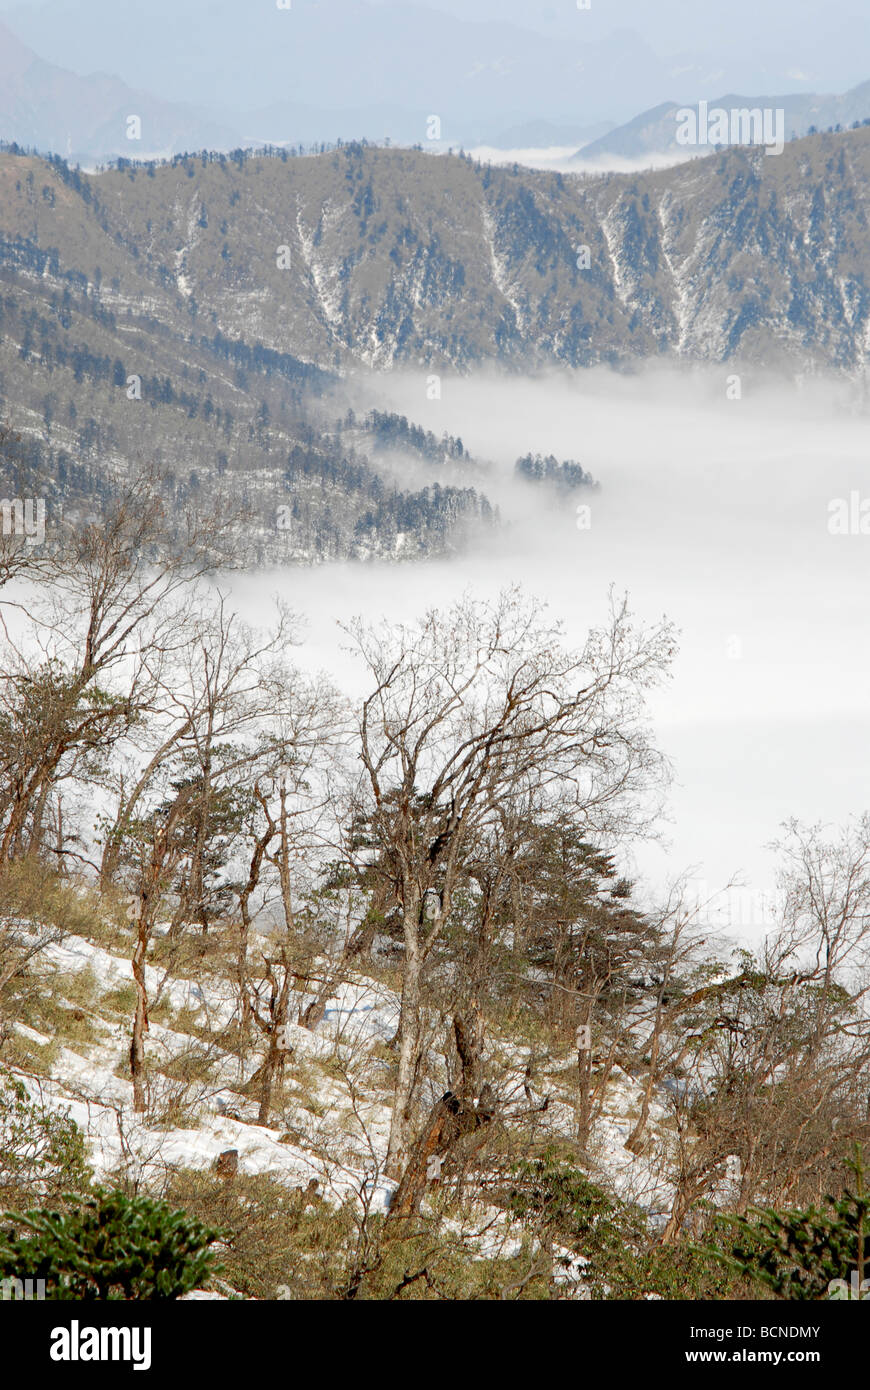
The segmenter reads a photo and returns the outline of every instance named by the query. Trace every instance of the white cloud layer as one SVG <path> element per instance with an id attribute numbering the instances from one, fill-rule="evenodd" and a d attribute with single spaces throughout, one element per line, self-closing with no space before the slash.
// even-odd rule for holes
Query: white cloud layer
<path id="1" fill-rule="evenodd" d="M 486 491 L 503 509 L 506 531 L 466 556 L 420 566 L 336 565 L 233 581 L 244 611 L 261 618 L 263 593 L 279 591 L 309 619 L 306 661 L 333 669 L 345 685 L 354 680 L 334 620 L 359 613 L 411 619 L 429 605 L 446 603 L 469 587 L 484 596 L 516 581 L 548 601 L 576 643 L 605 614 L 608 585 L 629 591 L 636 613 L 650 623 L 666 613 L 683 631 L 673 681 L 653 706 L 660 740 L 676 765 L 671 850 L 643 849 L 639 866 L 656 881 L 692 866 L 714 887 L 739 872 L 756 888 L 771 889 L 773 862 L 764 848 L 786 816 L 838 821 L 867 807 L 870 765 L 870 536 L 828 534 L 828 506 L 856 489 L 870 499 L 867 419 L 853 387 L 818 382 L 798 388 L 743 376 L 743 400 L 727 401 L 725 369 L 713 372 L 652 370 L 630 377 L 596 371 L 520 380 L 486 374 L 444 380 L 441 401 L 427 401 L 425 373 L 391 374 L 374 382 L 384 402 L 434 431 L 458 434 L 477 456 L 494 460 L 496 475 Z M 588 532 L 576 529 L 575 500 L 553 502 L 512 478 L 513 461 L 528 449 L 576 459 L 601 480 Z"/>

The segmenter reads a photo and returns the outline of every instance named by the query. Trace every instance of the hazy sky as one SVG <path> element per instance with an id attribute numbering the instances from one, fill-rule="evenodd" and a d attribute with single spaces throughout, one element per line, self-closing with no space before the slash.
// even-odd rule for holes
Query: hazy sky
<path id="1" fill-rule="evenodd" d="M 863 0 L 786 0 L 692 0 L 592 0 L 589 10 L 578 10 L 576 0 L 458 0 L 368 0 L 373 7 L 412 8 L 449 13 L 470 22 L 510 23 L 545 34 L 578 35 L 599 38 L 618 29 L 633 29 L 662 52 L 723 43 L 739 47 L 810 45 L 827 42 L 868 18 Z M 50 27 L 52 11 L 58 10 L 57 0 L 0 0 L 0 11 L 42 10 Z M 119 17 L 125 17 L 131 29 L 155 8 L 135 0 L 116 0 L 113 6 Z M 270 0 L 215 0 L 214 11 L 237 8 L 241 14 L 270 6 Z M 83 24 L 97 7 L 93 0 L 74 0 Z M 340 12 L 341 6 L 326 0 L 307 0 L 308 5 Z M 292 0 L 292 8 L 306 9 L 306 0 Z"/>
<path id="2" fill-rule="evenodd" d="M 580 34 L 597 39 L 619 29 L 633 29 L 660 52 L 675 52 L 688 47 L 707 47 L 714 45 L 787 48 L 792 44 L 807 45 L 834 38 L 838 30 L 867 21 L 866 5 L 859 0 L 834 0 L 823 5 L 814 0 L 728 0 L 728 4 L 711 0 L 592 0 L 589 10 L 579 10 L 574 0 L 451 0 L 403 0 L 407 4 L 451 13 L 471 21 L 508 22 L 540 32 L 574 36 Z M 386 5 L 392 0 L 372 0 Z"/>
<path id="3" fill-rule="evenodd" d="M 0 0 L 0 9 L 16 32 L 42 57 L 84 74 L 100 68 L 163 98 L 241 110 L 291 100 L 321 108 L 420 103 L 482 122 L 530 118 L 622 121 L 659 101 L 742 92 L 752 95 L 800 90 L 842 91 L 870 77 L 870 8 L 864 0 L 727 0 L 593 0 L 590 10 L 578 10 L 575 0 L 434 0 L 292 0 L 292 8 L 282 12 L 269 0 L 83 0 Z M 606 46 L 586 54 L 567 40 Z M 517 27 L 533 37 L 517 39 Z"/>

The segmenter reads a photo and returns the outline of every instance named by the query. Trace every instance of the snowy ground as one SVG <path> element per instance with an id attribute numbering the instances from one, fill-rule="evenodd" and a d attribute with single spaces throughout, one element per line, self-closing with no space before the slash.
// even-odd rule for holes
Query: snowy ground
<path id="1" fill-rule="evenodd" d="M 267 1174 L 294 1187 L 305 1187 L 313 1176 L 328 1202 L 366 1196 L 372 1211 L 387 1210 L 394 1185 L 383 1173 L 389 1130 L 389 1066 L 383 1046 L 396 1032 L 399 998 L 381 983 L 361 975 L 339 985 L 315 1031 L 290 1023 L 283 1100 L 267 1127 L 256 1124 L 257 1105 L 239 1090 L 261 1060 L 253 1055 L 245 1061 L 217 1046 L 209 1034 L 230 1024 L 235 1008 L 230 984 L 216 976 L 196 982 L 147 967 L 148 993 L 182 1015 L 186 1032 L 152 1020 L 145 1042 L 151 1073 L 148 1119 L 133 1114 L 130 1083 L 122 1073 L 130 1042 L 130 1017 L 99 1005 L 87 1011 L 96 1040 L 85 1046 L 55 1048 L 47 1076 L 19 1075 L 50 1109 L 67 1113 L 83 1131 L 97 1176 L 106 1177 L 124 1167 L 144 1186 L 155 1185 L 173 1168 L 209 1169 L 224 1150 L 236 1149 L 241 1174 Z M 641 1096 L 639 1084 L 617 1066 L 610 1077 L 604 1108 L 593 1134 L 591 1175 L 628 1199 L 639 1201 L 656 1221 L 669 1210 L 671 1189 L 647 1159 L 623 1147 L 637 1117 Z M 76 935 L 47 948 L 41 959 L 57 972 L 51 988 L 62 999 L 65 980 L 85 970 L 94 983 L 97 998 L 132 982 L 130 960 Z M 549 1105 L 535 1120 L 538 1138 L 570 1138 L 576 1131 L 576 1114 L 571 1098 L 572 1062 L 549 1059 L 534 1081 L 534 1101 L 549 1093 Z M 488 1060 L 501 1101 L 509 1108 L 522 1099 L 529 1052 L 509 1041 L 490 1038 Z M 480 1254 L 511 1252 L 503 1214 L 481 1204 Z M 173 1063 L 192 1055 L 203 1063 L 198 1074 L 207 1078 L 187 1085 L 173 1078 Z M 432 1056 L 429 1086 L 433 1096 L 447 1087 L 444 1059 Z M 17 1034 L 36 1048 L 50 1046 L 52 1037 L 19 1023 Z M 166 1105 L 183 1092 L 183 1120 L 173 1125 L 166 1117 Z M 655 1100 L 651 1112 L 652 1127 L 661 1135 L 668 1116 L 664 1105 Z M 582 1268 L 573 1255 L 574 1267 L 559 1276 L 582 1291 Z M 292 1016 L 311 996 L 294 996 Z"/>

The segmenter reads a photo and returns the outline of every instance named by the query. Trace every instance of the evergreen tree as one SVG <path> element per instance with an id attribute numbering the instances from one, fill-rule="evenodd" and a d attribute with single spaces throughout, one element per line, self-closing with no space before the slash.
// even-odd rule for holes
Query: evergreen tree
<path id="1" fill-rule="evenodd" d="M 45 1280 L 47 1298 L 57 1300 L 129 1300 L 174 1299 L 200 1285 L 218 1269 L 208 1247 L 220 1234 L 180 1211 L 174 1211 L 165 1203 L 140 1195 L 128 1197 L 123 1192 L 98 1190 L 75 1211 L 35 1210 L 22 1214 L 7 1211 L 4 1218 L 13 1224 L 5 1235 L 0 1235 L 0 1278 Z"/>
<path id="2" fill-rule="evenodd" d="M 746 1217 L 724 1218 L 736 1228 L 739 1237 L 730 1256 L 717 1256 L 769 1287 L 778 1298 L 793 1300 L 818 1300 L 828 1298 L 870 1298 L 866 1250 L 870 1199 L 865 1190 L 863 1157 L 859 1147 L 850 1166 L 855 1174 L 854 1190 L 847 1189 L 841 1197 L 826 1196 L 825 1205 L 784 1212 L 771 1209 L 757 1211 Z"/>

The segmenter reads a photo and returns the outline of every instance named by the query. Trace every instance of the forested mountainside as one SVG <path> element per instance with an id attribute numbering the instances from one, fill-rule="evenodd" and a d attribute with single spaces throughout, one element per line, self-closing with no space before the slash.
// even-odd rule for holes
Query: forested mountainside
<path id="1" fill-rule="evenodd" d="M 152 294 L 135 272 L 128 296 L 120 292 L 121 279 L 83 256 L 39 247 L 38 236 L 5 238 L 0 252 L 0 400 L 8 428 L 2 436 L 2 489 L 6 495 L 44 497 L 52 521 L 69 520 L 115 494 L 122 479 L 146 469 L 161 478 L 170 522 L 187 508 L 224 502 L 237 519 L 225 528 L 221 560 L 253 565 L 338 558 L 441 553 L 462 544 L 470 527 L 493 525 L 498 514 L 463 476 L 470 459 L 464 454 L 446 471 L 440 453 L 403 419 L 402 452 L 431 467 L 431 482 L 409 489 L 385 478 L 365 449 L 379 449 L 379 436 L 364 420 L 350 433 L 345 419 L 333 419 L 331 396 L 341 387 L 337 375 L 256 341 L 227 337 L 215 324 L 163 285 Z M 2 168 L 12 193 L 61 210 L 80 202 L 86 226 L 94 209 L 88 181 L 58 165 L 42 170 L 49 182 L 36 184 L 34 160 L 9 157 Z M 97 240 L 107 237 L 97 221 Z"/>
<path id="2" fill-rule="evenodd" d="M 413 421 L 386 431 L 374 415 L 364 430 L 343 428 L 349 373 L 368 368 L 419 368 L 422 394 L 440 373 L 494 360 L 509 368 L 608 363 L 624 367 L 653 357 L 860 370 L 870 325 L 867 198 L 870 132 L 862 130 L 795 141 L 776 159 L 752 150 L 730 150 L 665 172 L 593 179 L 479 166 L 470 159 L 352 145 L 315 155 L 203 155 L 85 175 L 59 161 L 7 150 L 0 157 L 0 398 L 9 425 L 22 433 L 47 497 L 70 506 L 113 489 L 120 475 L 145 465 L 162 473 L 173 506 L 223 490 L 248 517 L 235 534 L 235 554 L 245 563 L 440 552 L 462 545 L 472 529 L 496 521 L 482 471 L 466 453 L 434 439 L 420 449 Z M 380 468 L 377 453 L 399 448 L 432 469 L 431 482 L 408 490 Z"/>
<path id="3" fill-rule="evenodd" d="M 853 367 L 863 365 L 869 309 L 867 290 L 869 129 L 795 140 L 775 159 L 760 150 L 732 149 L 664 171 L 594 178 L 480 166 L 469 159 L 351 145 L 316 156 L 192 156 L 158 167 L 115 169 L 95 176 L 73 173 L 39 159 L 3 155 L 0 231 L 5 268 L 35 256 L 34 271 L 82 276 L 99 290 L 103 309 L 147 315 L 185 335 L 224 335 L 330 368 L 356 364 L 462 368 L 492 358 L 508 364 L 630 362 L 660 354 L 714 361 L 741 356 L 756 362 Z"/>

